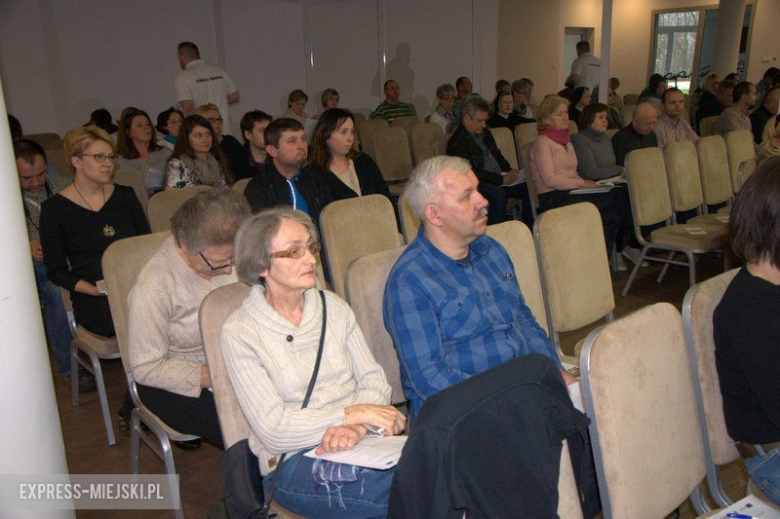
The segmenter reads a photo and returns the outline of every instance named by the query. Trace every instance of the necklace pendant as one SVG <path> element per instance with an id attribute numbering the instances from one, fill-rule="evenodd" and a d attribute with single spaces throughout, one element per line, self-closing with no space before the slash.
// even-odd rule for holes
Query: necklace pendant
<path id="1" fill-rule="evenodd" d="M 115 236 L 116 232 L 113 226 L 109 225 L 110 224 L 105 224 L 103 228 L 103 233 L 105 237 L 109 237 L 110 238 Z"/>

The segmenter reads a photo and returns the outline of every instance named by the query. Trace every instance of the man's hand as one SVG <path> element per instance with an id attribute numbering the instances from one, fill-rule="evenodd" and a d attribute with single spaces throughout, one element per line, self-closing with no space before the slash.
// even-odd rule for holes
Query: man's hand
<path id="1" fill-rule="evenodd" d="M 327 452 L 336 452 L 349 450 L 361 440 L 367 432 L 367 429 L 361 425 L 346 425 L 344 426 L 334 426 L 328 428 L 322 438 L 320 446 L 315 450 L 315 454 L 320 455 Z"/>
<path id="2" fill-rule="evenodd" d="M 206 365 L 202 365 L 201 370 L 201 388 L 211 388 L 212 384 L 208 368 Z"/>
<path id="3" fill-rule="evenodd" d="M 345 422 L 347 426 L 368 424 L 383 429 L 385 435 L 394 435 L 399 434 L 405 429 L 406 417 L 394 407 L 389 405 L 359 404 L 345 408 Z"/>
<path id="4" fill-rule="evenodd" d="M 35 239 L 30 241 L 30 247 L 33 259 L 37 262 L 43 261 L 43 255 L 42 246 L 40 240 Z"/>
<path id="5" fill-rule="evenodd" d="M 75 286 L 75 291 L 92 296 L 97 297 L 105 296 L 105 294 L 101 293 L 97 287 L 97 286 L 90 283 L 84 280 L 79 280 Z"/>
<path id="6" fill-rule="evenodd" d="M 583 183 L 583 187 L 597 187 L 598 185 L 597 183 L 591 180 L 584 180 Z"/>
<path id="7" fill-rule="evenodd" d="M 517 181 L 519 178 L 519 172 L 515 170 L 510 170 L 507 174 L 503 175 L 503 185 L 510 185 Z"/>
<path id="8" fill-rule="evenodd" d="M 578 379 L 572 376 L 568 371 L 564 370 L 561 371 L 561 372 L 563 380 L 567 386 L 572 384 L 578 382 Z"/>

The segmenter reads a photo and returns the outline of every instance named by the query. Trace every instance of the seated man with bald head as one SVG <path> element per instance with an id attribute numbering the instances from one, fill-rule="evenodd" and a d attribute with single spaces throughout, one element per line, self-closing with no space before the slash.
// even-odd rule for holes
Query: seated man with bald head
<path id="1" fill-rule="evenodd" d="M 612 139 L 612 144 L 616 159 L 616 165 L 624 166 L 625 158 L 628 153 L 633 150 L 659 146 L 658 139 L 654 131 L 658 116 L 658 112 L 652 104 L 644 102 L 638 105 L 634 111 L 631 124 L 622 129 L 615 134 Z"/>
<path id="2" fill-rule="evenodd" d="M 752 112 L 749 117 L 751 124 L 755 143 L 760 145 L 763 141 L 763 135 L 767 124 L 778 112 L 778 106 L 780 102 L 780 87 L 772 87 L 764 96 L 761 106 Z"/>

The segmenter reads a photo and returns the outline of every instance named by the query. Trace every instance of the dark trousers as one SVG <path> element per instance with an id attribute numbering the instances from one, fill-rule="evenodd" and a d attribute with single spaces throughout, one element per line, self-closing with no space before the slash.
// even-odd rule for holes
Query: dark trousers
<path id="1" fill-rule="evenodd" d="M 223 441 L 213 394 L 209 389 L 202 389 L 199 398 L 188 397 L 162 389 L 136 383 L 139 396 L 145 406 L 168 425 L 181 433 L 197 435 L 223 448 Z"/>
<path id="2" fill-rule="evenodd" d="M 488 211 L 488 224 L 491 225 L 504 222 L 506 219 L 506 212 L 507 202 L 510 197 L 522 200 L 522 220 L 529 228 L 533 228 L 533 220 L 527 184 L 523 183 L 509 187 L 498 186 L 483 182 L 478 183 L 478 190 L 482 196 L 486 199 L 489 204 Z"/>

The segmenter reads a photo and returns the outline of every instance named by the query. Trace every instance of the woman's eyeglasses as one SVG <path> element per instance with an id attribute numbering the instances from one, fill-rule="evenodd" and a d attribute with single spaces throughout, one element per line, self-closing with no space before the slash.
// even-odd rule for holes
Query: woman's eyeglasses
<path id="1" fill-rule="evenodd" d="M 83 153 L 80 155 L 91 157 L 98 163 L 104 163 L 108 159 L 113 164 L 117 164 L 118 160 L 118 155 L 108 155 L 103 153 L 99 153 L 89 154 Z"/>
<path id="2" fill-rule="evenodd" d="M 304 245 L 297 245 L 285 250 L 270 253 L 270 258 L 284 258 L 299 259 L 303 257 L 308 249 L 313 255 L 315 255 L 320 252 L 321 247 L 319 243 L 313 243 L 306 246 Z"/>
<path id="3" fill-rule="evenodd" d="M 228 261 L 228 263 L 218 266 L 216 266 L 212 265 L 210 261 L 204 256 L 202 252 L 199 251 L 198 253 L 203 260 L 211 270 L 212 271 L 216 271 L 224 269 L 232 266 L 233 264 L 232 259 Z"/>

